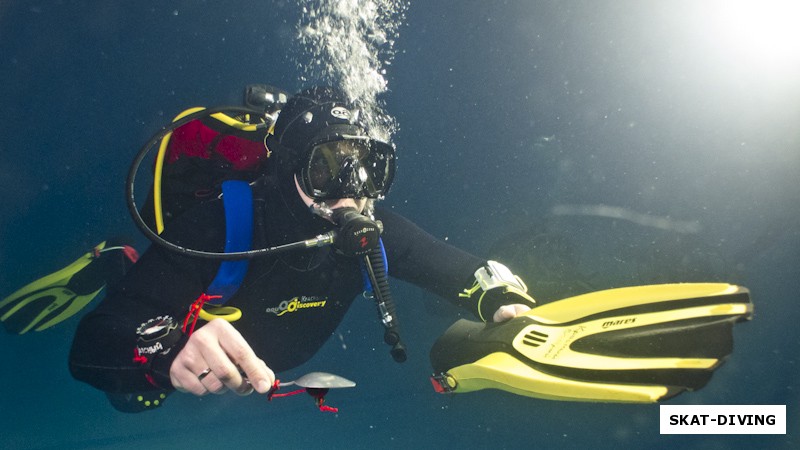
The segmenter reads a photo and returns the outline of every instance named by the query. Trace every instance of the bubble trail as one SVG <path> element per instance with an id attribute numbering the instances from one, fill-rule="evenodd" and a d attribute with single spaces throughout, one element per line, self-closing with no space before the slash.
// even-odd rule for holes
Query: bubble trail
<path id="1" fill-rule="evenodd" d="M 360 108 L 362 117 L 374 138 L 388 141 L 397 130 L 395 119 L 384 112 L 384 105 L 379 97 L 388 90 L 386 67 L 391 65 L 395 52 L 395 43 L 408 6 L 407 1 L 399 0 L 301 0 L 300 5 L 302 10 L 298 31 L 298 40 L 303 48 L 302 57 L 309 57 L 310 61 L 297 64 L 303 74 L 302 81 L 337 86 Z"/>

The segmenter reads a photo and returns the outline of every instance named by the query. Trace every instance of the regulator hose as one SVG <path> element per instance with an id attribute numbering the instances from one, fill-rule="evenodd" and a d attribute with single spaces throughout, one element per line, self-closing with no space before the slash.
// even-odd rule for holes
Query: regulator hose
<path id="1" fill-rule="evenodd" d="M 396 306 L 393 300 L 389 286 L 386 266 L 383 252 L 382 245 L 370 250 L 364 257 L 365 266 L 373 289 L 374 297 L 378 312 L 385 329 L 384 340 L 388 345 L 392 346 L 390 353 L 394 360 L 399 363 L 406 361 L 407 357 L 406 349 L 400 337 L 400 333 L 397 318 Z"/>

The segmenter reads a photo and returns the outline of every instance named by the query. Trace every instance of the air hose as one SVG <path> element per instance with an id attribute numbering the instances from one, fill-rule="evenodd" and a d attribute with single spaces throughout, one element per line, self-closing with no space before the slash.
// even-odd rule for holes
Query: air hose
<path id="1" fill-rule="evenodd" d="M 365 266 L 371 283 L 374 296 L 374 300 L 377 307 L 380 318 L 385 328 L 384 341 L 392 347 L 390 354 L 396 362 L 404 362 L 407 358 L 406 349 L 401 340 L 397 318 L 396 308 L 390 290 L 388 280 L 387 270 L 383 253 L 382 244 L 370 250 L 364 257 Z"/>

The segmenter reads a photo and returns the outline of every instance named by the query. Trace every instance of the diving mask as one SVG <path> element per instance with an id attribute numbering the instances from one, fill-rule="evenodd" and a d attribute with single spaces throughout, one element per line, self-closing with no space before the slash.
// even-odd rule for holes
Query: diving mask
<path id="1" fill-rule="evenodd" d="M 393 180 L 395 168 L 395 148 L 390 144 L 372 139 L 367 136 L 341 134 L 329 139 L 312 143 L 307 153 L 306 163 L 301 167 L 298 176 L 299 183 L 305 194 L 316 200 L 327 200 L 343 198 L 378 198 L 385 195 Z"/>

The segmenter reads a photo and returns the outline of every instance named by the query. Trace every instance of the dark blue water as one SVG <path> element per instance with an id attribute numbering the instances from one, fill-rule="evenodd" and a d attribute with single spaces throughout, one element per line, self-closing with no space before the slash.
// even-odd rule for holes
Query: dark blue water
<path id="1" fill-rule="evenodd" d="M 70 378 L 65 360 L 77 318 L 45 333 L 1 337 L 0 445 L 4 448 L 132 448 L 136 447 L 357 448 L 426 446 L 448 448 L 798 448 L 800 375 L 797 291 L 800 286 L 800 85 L 797 66 L 772 68 L 745 55 L 726 57 L 710 41 L 719 34 L 691 2 L 471 1 L 422 1 L 411 4 L 388 74 L 387 108 L 401 126 L 395 137 L 400 156 L 397 183 L 386 202 L 437 236 L 477 254 L 502 259 L 525 277 L 534 296 L 546 301 L 594 289 L 669 281 L 727 281 L 749 287 L 756 307 L 755 320 L 737 327 L 735 354 L 704 389 L 672 400 L 674 404 L 787 404 L 787 436 L 659 436 L 658 406 L 583 404 L 529 399 L 495 391 L 449 397 L 434 395 L 428 381 L 428 346 L 454 320 L 456 312 L 421 290 L 397 282 L 394 286 L 411 354 L 408 362 L 399 367 L 388 355 L 370 303 L 358 303 L 331 341 L 313 361 L 282 378 L 322 369 L 357 380 L 358 388 L 332 393 L 327 402 L 342 409 L 339 414 L 321 414 L 304 398 L 282 399 L 172 396 L 163 408 L 144 415 L 123 415 L 110 408 L 100 393 Z M 110 234 L 129 233 L 144 247 L 123 206 L 124 178 L 133 155 L 152 133 L 188 106 L 238 104 L 244 84 L 269 83 L 294 91 L 300 88 L 295 26 L 299 13 L 293 2 L 118 2 L 7 1 L 0 6 L 0 296 L 67 263 Z M 619 218 L 575 214 L 600 205 L 627 213 Z M 642 217 L 666 219 L 667 227 L 651 227 Z"/>

